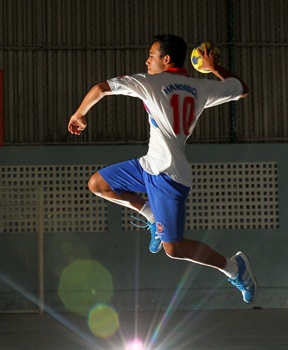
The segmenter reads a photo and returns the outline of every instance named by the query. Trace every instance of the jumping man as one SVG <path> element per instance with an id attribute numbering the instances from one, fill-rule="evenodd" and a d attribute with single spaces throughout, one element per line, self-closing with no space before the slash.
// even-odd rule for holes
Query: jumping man
<path id="1" fill-rule="evenodd" d="M 219 80 L 197 79 L 191 78 L 183 67 L 188 47 L 183 39 L 174 35 L 158 35 L 154 39 L 146 62 L 148 73 L 117 77 L 97 84 L 89 91 L 75 113 L 71 116 L 68 126 L 70 133 L 80 135 L 87 125 L 85 117 L 89 110 L 105 96 L 114 95 L 124 95 L 136 97 L 142 100 L 147 111 L 150 127 L 150 135 L 148 152 L 145 156 L 108 166 L 92 175 L 88 184 L 89 188 L 94 194 L 119 205 L 131 208 L 144 216 L 151 233 L 150 251 L 155 254 L 163 248 L 169 258 L 186 260 L 217 269 L 224 273 L 235 287 L 239 289 L 245 302 L 250 303 L 256 296 L 257 286 L 248 257 L 243 252 L 239 252 L 230 259 L 223 256 L 205 244 L 195 240 L 185 239 L 184 234 L 186 211 L 186 200 L 192 184 L 192 175 L 190 166 L 185 155 L 185 146 L 187 138 L 192 134 L 198 119 L 204 109 L 246 97 L 249 91 L 248 87 L 241 79 L 218 63 L 217 57 L 205 45 L 204 52 L 199 51 L 203 63 L 201 68 L 210 70 Z M 138 193 L 147 193 L 148 201 L 142 198 Z"/>

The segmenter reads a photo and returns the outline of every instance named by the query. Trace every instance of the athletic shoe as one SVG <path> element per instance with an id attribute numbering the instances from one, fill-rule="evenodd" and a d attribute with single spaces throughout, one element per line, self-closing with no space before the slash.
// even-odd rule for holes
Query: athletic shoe
<path id="1" fill-rule="evenodd" d="M 235 279 L 229 278 L 228 281 L 239 290 L 242 294 L 244 302 L 249 303 L 253 301 L 256 297 L 257 291 L 257 283 L 255 278 L 253 275 L 250 263 L 248 258 L 243 252 L 239 252 L 230 259 L 235 261 L 239 268 L 239 271 L 237 276 Z"/>
<path id="2" fill-rule="evenodd" d="M 147 229 L 149 229 L 151 233 L 151 237 L 149 247 L 150 252 L 153 253 L 158 253 L 162 248 L 163 243 L 157 231 L 156 226 L 156 222 L 152 224 L 148 221 L 147 224 Z"/>
<path id="3" fill-rule="evenodd" d="M 150 230 L 151 236 L 149 247 L 150 252 L 153 253 L 158 253 L 162 248 L 163 243 L 157 231 L 156 226 L 156 222 L 152 224 L 148 221 L 145 221 L 139 218 L 132 216 L 131 215 L 132 218 L 144 223 L 144 225 L 140 225 L 133 223 L 135 222 L 129 222 L 133 225 L 140 228 L 145 228 L 148 230 Z"/>

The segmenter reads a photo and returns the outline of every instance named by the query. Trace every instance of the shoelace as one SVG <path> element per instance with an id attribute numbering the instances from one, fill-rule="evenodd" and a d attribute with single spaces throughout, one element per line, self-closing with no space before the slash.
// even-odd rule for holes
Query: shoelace
<path id="1" fill-rule="evenodd" d="M 151 229 L 149 228 L 153 225 L 149 223 L 149 222 L 137 217 L 131 215 L 130 217 L 143 223 L 144 223 L 144 225 L 140 225 L 135 223 L 132 221 L 130 221 L 131 224 L 136 227 L 140 228 L 144 228 Z"/>
<path id="2" fill-rule="evenodd" d="M 147 228 L 145 229 L 150 230 L 152 228 L 153 224 L 152 224 L 148 221 L 146 221 L 142 219 L 131 215 L 130 217 L 143 223 L 144 223 L 144 225 L 140 225 L 135 223 L 131 221 L 129 222 L 134 226 L 140 228 Z M 157 232 L 156 230 L 154 233 L 155 239 L 160 239 L 160 237 Z"/>
<path id="3" fill-rule="evenodd" d="M 250 291 L 250 290 L 252 283 L 251 284 L 252 280 L 251 279 L 248 281 L 247 282 L 239 280 L 239 279 L 234 280 L 230 279 L 230 282 L 236 287 L 240 290 L 243 291 Z"/>

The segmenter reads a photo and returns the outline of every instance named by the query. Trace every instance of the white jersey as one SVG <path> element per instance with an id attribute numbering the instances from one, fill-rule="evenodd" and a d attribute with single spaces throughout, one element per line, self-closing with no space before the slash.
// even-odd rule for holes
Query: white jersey
<path id="1" fill-rule="evenodd" d="M 149 115 L 150 131 L 149 149 L 146 155 L 140 158 L 140 163 L 146 172 L 157 175 L 160 173 L 165 173 L 175 181 L 184 185 L 190 187 L 192 183 L 192 175 L 191 168 L 186 158 L 185 151 L 185 146 L 187 138 L 191 135 L 198 119 L 204 109 L 234 100 L 238 100 L 243 92 L 242 85 L 238 79 L 234 78 L 229 78 L 222 81 L 217 81 L 205 79 L 196 79 L 188 76 L 186 69 L 172 68 L 171 70 L 156 74 L 151 75 L 147 74 L 139 74 L 114 78 L 107 81 L 114 95 L 126 95 L 139 98 L 143 101 Z"/>

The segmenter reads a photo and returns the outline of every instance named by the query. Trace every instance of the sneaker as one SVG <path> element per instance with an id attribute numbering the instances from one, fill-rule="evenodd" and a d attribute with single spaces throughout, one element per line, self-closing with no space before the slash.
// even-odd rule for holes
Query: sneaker
<path id="1" fill-rule="evenodd" d="M 140 228 L 145 228 L 148 230 L 150 230 L 151 236 L 149 247 L 150 252 L 153 253 L 158 253 L 162 248 L 163 243 L 157 231 L 156 226 L 156 222 L 152 224 L 148 221 L 145 221 L 139 218 L 132 216 L 131 215 L 132 218 L 144 223 L 144 225 L 138 225 L 133 222 L 129 222 L 133 225 Z"/>
<path id="2" fill-rule="evenodd" d="M 156 222 L 152 224 L 148 221 L 147 224 L 147 229 L 149 229 L 151 233 L 151 237 L 149 247 L 150 252 L 153 253 L 158 253 L 162 248 L 163 243 L 157 231 L 156 226 Z"/>
<path id="3" fill-rule="evenodd" d="M 248 303 L 252 302 L 255 298 L 257 293 L 257 283 L 255 278 L 252 272 L 250 262 L 247 256 L 243 252 L 239 252 L 230 259 L 235 261 L 239 268 L 239 273 L 235 279 L 229 278 L 228 281 L 239 290 L 242 294 L 244 302 Z"/>

